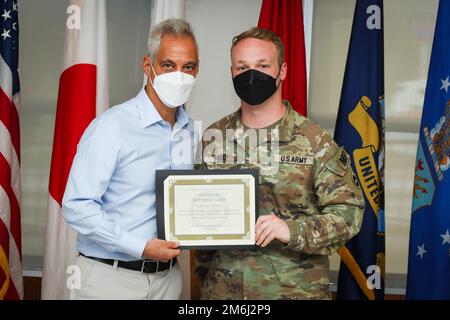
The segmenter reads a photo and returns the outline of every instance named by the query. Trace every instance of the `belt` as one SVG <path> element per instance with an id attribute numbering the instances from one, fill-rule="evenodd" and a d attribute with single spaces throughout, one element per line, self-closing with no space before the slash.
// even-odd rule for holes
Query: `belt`
<path id="1" fill-rule="evenodd" d="M 116 260 L 118 261 L 117 265 L 118 267 L 130 270 L 139 271 L 145 273 L 154 273 L 167 270 L 177 263 L 177 259 L 174 258 L 167 262 L 151 260 L 122 261 L 111 259 L 106 259 L 88 256 L 84 255 L 85 254 L 79 253 L 84 257 L 113 266 Z"/>

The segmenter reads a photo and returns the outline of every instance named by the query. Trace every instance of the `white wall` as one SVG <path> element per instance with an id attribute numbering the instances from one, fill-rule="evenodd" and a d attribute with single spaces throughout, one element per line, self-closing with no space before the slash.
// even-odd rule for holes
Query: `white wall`
<path id="1" fill-rule="evenodd" d="M 257 25 L 262 0 L 229 0 L 225 1 L 217 0 L 186 0 L 186 18 L 193 26 L 198 42 L 200 53 L 200 71 L 194 91 L 188 104 L 188 110 L 195 119 L 204 120 L 204 129 L 215 121 L 239 108 L 239 100 L 234 92 L 230 69 L 230 49 L 232 38 L 245 30 Z"/>

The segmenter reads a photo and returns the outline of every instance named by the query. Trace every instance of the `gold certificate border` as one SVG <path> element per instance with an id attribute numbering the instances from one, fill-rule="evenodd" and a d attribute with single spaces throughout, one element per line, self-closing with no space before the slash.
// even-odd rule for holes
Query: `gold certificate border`
<path id="1" fill-rule="evenodd" d="M 251 216 L 250 207 L 250 186 L 252 185 L 250 177 L 229 179 L 218 178 L 196 179 L 188 179 L 169 177 L 168 180 L 168 196 L 169 200 L 168 204 L 169 224 L 169 232 L 166 231 L 167 239 L 172 241 L 185 240 L 250 240 L 250 214 Z M 244 185 L 244 200 L 245 204 L 244 221 L 244 234 L 221 234 L 189 235 L 179 235 L 175 234 L 175 213 L 174 206 L 175 202 L 174 195 L 174 187 L 177 185 L 225 185 L 235 185 L 239 184 Z"/>

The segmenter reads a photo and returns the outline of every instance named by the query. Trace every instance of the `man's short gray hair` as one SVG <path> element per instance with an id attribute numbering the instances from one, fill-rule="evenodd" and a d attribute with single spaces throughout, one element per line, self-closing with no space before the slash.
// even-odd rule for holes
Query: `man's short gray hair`
<path id="1" fill-rule="evenodd" d="M 164 35 L 170 35 L 176 37 L 188 37 L 192 38 L 196 46 L 198 52 L 198 47 L 195 36 L 193 32 L 190 24 L 184 20 L 180 19 L 168 19 L 163 21 L 154 27 L 150 33 L 148 40 L 148 54 L 153 61 L 157 54 L 159 50 L 161 40 Z"/>

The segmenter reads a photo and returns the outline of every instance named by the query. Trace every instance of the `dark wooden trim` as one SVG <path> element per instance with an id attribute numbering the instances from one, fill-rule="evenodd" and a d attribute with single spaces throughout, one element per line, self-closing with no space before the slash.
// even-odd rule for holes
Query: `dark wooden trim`
<path id="1" fill-rule="evenodd" d="M 23 278 L 24 282 L 24 300 L 41 300 L 41 282 L 42 278 L 40 277 L 25 277 Z"/>

